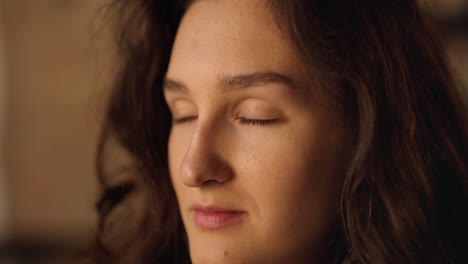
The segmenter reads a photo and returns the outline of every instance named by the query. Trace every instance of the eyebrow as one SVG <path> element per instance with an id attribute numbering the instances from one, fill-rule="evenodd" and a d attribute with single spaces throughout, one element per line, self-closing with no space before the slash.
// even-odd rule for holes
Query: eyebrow
<path id="1" fill-rule="evenodd" d="M 285 84 L 289 86 L 293 86 L 293 81 L 288 77 L 282 74 L 276 72 L 270 71 L 265 72 L 256 72 L 247 74 L 231 75 L 224 75 L 219 78 L 218 79 L 216 87 L 223 91 L 242 90 L 247 88 L 269 84 L 274 83 L 280 83 Z M 188 90 L 187 86 L 182 82 L 166 77 L 163 83 L 163 89 L 166 91 L 183 92 L 187 92 Z"/>

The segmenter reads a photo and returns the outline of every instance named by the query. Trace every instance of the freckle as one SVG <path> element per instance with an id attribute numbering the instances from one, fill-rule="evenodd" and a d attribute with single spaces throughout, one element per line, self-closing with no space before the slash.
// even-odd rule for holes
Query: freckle
<path id="1" fill-rule="evenodd" d="M 228 256 L 228 253 L 225 249 L 223 252 L 223 256 L 226 257 Z"/>

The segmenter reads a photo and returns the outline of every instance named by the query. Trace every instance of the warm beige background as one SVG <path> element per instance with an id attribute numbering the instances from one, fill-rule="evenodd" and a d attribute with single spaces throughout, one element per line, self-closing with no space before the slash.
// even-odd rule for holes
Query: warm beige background
<path id="1" fill-rule="evenodd" d="M 10 214 L 9 228 L 10 238 L 16 240 L 38 242 L 44 241 L 82 243 L 92 237 L 96 220 L 94 205 L 98 192 L 93 166 L 96 142 L 98 133 L 99 105 L 103 96 L 106 58 L 110 53 L 106 45 L 104 32 L 96 32 L 104 28 L 99 23 L 99 7 L 103 5 L 104 0 L 0 0 L 4 33 L 6 74 L 0 75 L 7 78 L 0 82 L 5 84 L 6 100 L 0 101 L 6 112 L 4 150 L 6 180 Z"/>
<path id="2" fill-rule="evenodd" d="M 6 176 L 4 170 L 4 158 L 3 151 L 0 151 L 0 242 L 5 240 L 8 235 L 10 218 L 9 209 L 9 200 L 7 200 L 7 194 L 8 190 L 6 184 Z M 4 134 L 4 129 L 5 105 L 6 99 L 5 97 L 6 85 L 5 74 L 6 76 L 5 67 L 5 56 L 4 33 L 2 20 L 1 4 L 0 6 L 0 150 L 3 150 L 4 140 L 3 142 Z"/>

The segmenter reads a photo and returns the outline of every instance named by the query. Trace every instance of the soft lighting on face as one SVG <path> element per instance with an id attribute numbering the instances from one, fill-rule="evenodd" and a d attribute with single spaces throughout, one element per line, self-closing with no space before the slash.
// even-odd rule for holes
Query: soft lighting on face
<path id="1" fill-rule="evenodd" d="M 270 263 L 275 260 L 285 263 L 297 260 L 309 262 L 317 258 L 336 214 L 336 205 L 342 173 L 340 122 L 337 114 L 321 107 L 325 98 L 313 97 L 310 92 L 314 86 L 291 48 L 265 8 L 250 1 L 199 1 L 189 9 L 180 26 L 173 49 L 164 85 L 165 98 L 174 119 L 169 142 L 170 173 L 188 238 L 191 258 L 194 263 Z"/>

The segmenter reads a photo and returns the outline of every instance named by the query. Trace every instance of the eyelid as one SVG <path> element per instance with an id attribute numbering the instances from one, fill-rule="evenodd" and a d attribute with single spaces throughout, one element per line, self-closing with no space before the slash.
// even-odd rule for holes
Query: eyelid
<path id="1" fill-rule="evenodd" d="M 272 107 L 266 106 L 268 107 L 253 105 L 252 106 L 244 107 L 241 106 L 237 111 L 235 116 L 235 120 L 241 125 L 247 125 L 262 126 L 273 125 L 283 121 L 284 117 L 279 110 L 277 110 Z"/>
<path id="2" fill-rule="evenodd" d="M 238 122 L 242 125 L 252 125 L 263 126 L 268 125 L 275 124 L 281 121 L 281 120 L 276 118 L 274 119 L 250 119 L 242 117 L 238 117 L 240 118 L 237 118 Z"/>
<path id="3" fill-rule="evenodd" d="M 242 117 L 247 120 L 267 120 L 280 119 L 284 117 L 281 111 L 272 105 L 263 101 L 255 99 L 245 100 L 247 101 L 242 102 L 235 107 L 235 117 L 238 118 Z"/>
<path id="4" fill-rule="evenodd" d="M 173 101 L 172 101 L 168 104 L 173 118 L 173 122 L 176 123 L 183 123 L 191 120 L 198 115 L 197 111 L 198 111 L 194 103 L 193 104 L 190 100 L 184 99 L 178 99 Z"/>
<path id="5" fill-rule="evenodd" d="M 173 119 L 173 123 L 176 124 L 181 124 L 190 122 L 195 120 L 199 117 L 195 116 L 185 116 L 187 117 L 175 118 Z"/>

